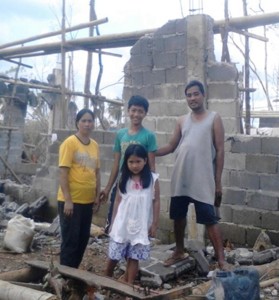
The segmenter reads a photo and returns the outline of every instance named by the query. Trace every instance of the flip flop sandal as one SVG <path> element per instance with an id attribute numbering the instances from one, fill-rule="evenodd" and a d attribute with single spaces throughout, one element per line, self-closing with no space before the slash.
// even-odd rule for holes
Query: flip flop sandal
<path id="1" fill-rule="evenodd" d="M 188 253 L 184 253 L 184 255 L 182 256 L 177 257 L 171 256 L 164 261 L 163 264 L 166 267 L 168 267 L 176 263 L 184 260 L 188 258 L 189 256 L 189 254 Z"/>

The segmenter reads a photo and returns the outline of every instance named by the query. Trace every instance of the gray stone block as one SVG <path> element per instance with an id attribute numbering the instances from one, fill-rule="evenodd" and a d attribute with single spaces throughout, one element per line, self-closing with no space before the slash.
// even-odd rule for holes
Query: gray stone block
<path id="1" fill-rule="evenodd" d="M 209 110 L 218 112 L 222 117 L 223 118 L 225 117 L 234 118 L 239 115 L 240 111 L 239 104 L 238 102 L 234 100 L 230 100 L 226 101 L 215 99 L 209 99 L 208 102 L 208 108 Z"/>
<path id="2" fill-rule="evenodd" d="M 225 131 L 228 134 L 236 134 L 240 132 L 240 119 L 239 117 L 233 118 L 225 117 L 221 116 L 222 118 Z"/>
<path id="3" fill-rule="evenodd" d="M 167 83 L 171 83 L 175 84 L 178 83 L 182 83 L 184 84 L 186 80 L 186 71 L 185 67 L 178 67 L 174 68 L 171 68 L 167 70 L 166 71 L 166 81 Z"/>
<path id="4" fill-rule="evenodd" d="M 164 84 L 167 82 L 166 79 L 166 71 L 163 69 L 153 69 L 153 70 L 142 73 L 142 81 L 144 85 L 151 84 L 153 85 L 158 84 Z M 134 72 L 133 75 L 134 77 Z"/>
<path id="5" fill-rule="evenodd" d="M 231 151 L 234 153 L 244 153 L 248 154 L 249 153 L 256 154 L 260 154 L 262 150 L 262 139 L 254 136 L 253 137 L 249 136 L 237 135 L 231 140 Z"/>
<path id="6" fill-rule="evenodd" d="M 232 205 L 222 204 L 220 208 L 221 221 L 224 222 L 232 222 L 233 217 L 231 216 L 233 216 L 232 212 L 232 208 L 235 206 Z"/>
<path id="7" fill-rule="evenodd" d="M 240 205 L 245 205 L 246 197 L 246 190 L 242 189 L 225 187 L 223 189 L 223 198 L 222 202 L 225 204 Z"/>
<path id="8" fill-rule="evenodd" d="M 235 82 L 225 83 L 213 83 L 213 82 L 208 84 L 208 98 L 211 99 L 237 99 L 238 97 L 238 93 L 237 86 Z"/>
<path id="9" fill-rule="evenodd" d="M 278 193 L 266 192 L 260 190 L 258 191 L 249 191 L 247 194 L 247 206 L 254 208 L 262 209 L 270 211 L 277 211 L 279 207 L 279 204 Z"/>
<path id="10" fill-rule="evenodd" d="M 176 62 L 177 58 L 176 57 L 176 53 L 168 53 L 156 52 L 154 51 L 153 55 L 153 59 L 154 67 L 159 69 L 161 68 L 166 69 L 176 67 Z"/>
<path id="11" fill-rule="evenodd" d="M 149 69 L 151 70 L 153 66 L 153 57 L 150 52 L 150 54 L 142 55 L 143 54 L 135 55 L 131 56 L 130 61 L 130 68 L 133 70 L 142 70 Z M 146 68 L 141 68 L 144 67 Z"/>
<path id="12" fill-rule="evenodd" d="M 217 62 L 217 63 L 209 65 L 207 70 L 209 79 L 209 81 L 215 82 L 216 81 L 224 82 L 225 81 L 231 81 L 236 82 L 238 76 L 238 72 L 236 67 L 234 65 L 227 63 L 221 63 Z"/>
<path id="13" fill-rule="evenodd" d="M 274 191 L 278 192 L 278 186 L 279 178 L 278 174 L 274 175 L 265 174 L 261 174 L 259 175 L 260 183 L 260 189 L 264 191 Z"/>
<path id="14" fill-rule="evenodd" d="M 253 247 L 255 243 L 255 242 L 257 239 L 262 230 L 262 229 L 258 227 L 258 228 L 250 226 L 249 227 L 247 230 L 247 243 L 248 247 Z"/>
<path id="15" fill-rule="evenodd" d="M 247 171 L 258 173 L 262 173 L 275 174 L 278 172 L 278 156 L 272 155 L 257 155 L 247 154 L 246 159 L 246 167 Z"/>
<path id="16" fill-rule="evenodd" d="M 154 88 L 154 98 L 157 99 L 164 99 L 173 100 L 177 99 L 178 94 L 177 90 L 177 86 L 176 86 L 173 84 L 167 84 L 165 85 L 155 85 Z"/>
<path id="17" fill-rule="evenodd" d="M 232 207 L 233 220 L 232 222 L 236 224 L 247 225 L 251 225 L 257 227 L 261 227 L 262 225 L 262 214 L 260 210 L 257 210 L 253 209 L 243 206 L 238 206 L 236 205 Z"/>
<path id="18" fill-rule="evenodd" d="M 168 52 L 176 52 L 176 53 L 186 48 L 186 44 L 187 40 L 186 39 L 186 35 L 183 33 L 182 33 L 174 35 L 166 36 L 164 40 L 165 46 L 165 51 Z"/>
<path id="19" fill-rule="evenodd" d="M 223 239 L 229 239 L 232 243 L 240 245 L 245 245 L 246 243 L 246 227 L 244 226 L 238 225 L 231 223 L 225 223 L 221 222 L 220 225 L 222 233 Z"/>
<path id="20" fill-rule="evenodd" d="M 279 153 L 279 138 L 277 137 L 262 137 L 262 153 L 267 154 L 271 154 L 278 155 Z"/>
<path id="21" fill-rule="evenodd" d="M 227 152 L 225 153 L 225 157 L 224 168 L 227 169 L 233 170 L 244 171 L 245 170 L 246 162 L 246 154 L 238 154 Z"/>
<path id="22" fill-rule="evenodd" d="M 172 133 L 176 125 L 177 121 L 177 119 L 173 117 L 158 117 L 157 120 L 157 128 L 156 128 L 158 131 Z"/>
<path id="23" fill-rule="evenodd" d="M 254 190 L 260 189 L 260 177 L 258 174 L 244 171 L 231 170 L 231 171 L 227 172 L 230 174 L 228 175 L 229 185 L 231 187 L 237 187 L 243 189 L 256 189 Z"/>
<path id="24" fill-rule="evenodd" d="M 272 230 L 276 230 L 279 231 L 279 221 L 278 223 L 279 217 L 279 213 L 277 208 L 277 211 L 265 212 L 262 213 L 262 226 L 260 226 L 264 229 Z"/>

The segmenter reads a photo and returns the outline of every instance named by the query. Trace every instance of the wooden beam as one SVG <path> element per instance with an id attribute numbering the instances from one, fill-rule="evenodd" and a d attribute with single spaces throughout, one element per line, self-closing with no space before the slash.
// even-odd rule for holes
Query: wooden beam
<path id="1" fill-rule="evenodd" d="M 55 31 L 39 35 L 23 39 L 8 43 L 0 45 L 0 49 L 7 48 L 12 46 L 25 44 L 25 43 L 41 39 L 57 35 L 60 35 L 62 32 L 62 30 L 57 30 L 59 31 Z M 69 32 L 85 28 L 98 25 L 103 23 L 108 22 L 108 18 L 104 18 L 102 19 L 93 21 L 80 24 L 75 26 L 69 27 L 65 29 L 65 32 Z"/>
<path id="2" fill-rule="evenodd" d="M 100 36 L 77 39 L 65 42 L 66 51 L 73 51 L 80 50 L 93 51 L 97 49 L 103 49 L 125 47 L 133 46 L 139 38 L 145 35 L 154 33 L 157 29 L 149 29 L 145 30 L 115 34 L 104 35 Z M 279 23 L 279 12 L 272 13 L 264 14 L 260 15 L 241 17 L 224 20 L 214 21 L 213 30 L 214 34 L 220 33 L 222 27 L 227 26 L 231 27 L 237 30 L 241 30 L 256 27 L 272 24 Z M 30 46 L 16 47 L 8 49 L 4 49 L 0 50 L 0 58 L 11 57 L 15 58 L 25 54 L 37 55 L 41 52 L 47 55 L 51 54 L 60 53 L 61 45 L 60 41 L 54 43 L 50 43 Z"/>

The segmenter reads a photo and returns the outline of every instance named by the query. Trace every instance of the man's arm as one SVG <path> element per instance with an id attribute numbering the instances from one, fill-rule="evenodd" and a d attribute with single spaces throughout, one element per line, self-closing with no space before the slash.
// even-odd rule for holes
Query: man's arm
<path id="1" fill-rule="evenodd" d="M 181 123 L 182 123 L 184 119 L 184 115 L 183 117 L 180 117 L 177 122 L 171 138 L 167 144 L 161 147 L 155 152 L 155 156 L 163 156 L 171 153 L 174 152 L 178 145 L 180 141 L 181 137 Z"/>
<path id="2" fill-rule="evenodd" d="M 219 114 L 218 113 L 215 117 L 213 125 L 213 130 L 214 144 L 216 151 L 216 162 L 215 179 L 216 191 L 217 195 L 222 193 L 222 189 L 221 180 L 224 163 L 224 129 L 222 120 Z"/>
<path id="3" fill-rule="evenodd" d="M 155 172 L 155 152 L 148 152 L 148 161 L 150 169 L 152 172 Z"/>
<path id="4" fill-rule="evenodd" d="M 115 152 L 114 155 L 114 160 L 113 165 L 108 182 L 105 188 L 105 189 L 100 192 L 100 200 L 103 201 L 107 201 L 108 196 L 117 178 L 119 170 L 120 159 L 121 155 L 120 152 Z"/>

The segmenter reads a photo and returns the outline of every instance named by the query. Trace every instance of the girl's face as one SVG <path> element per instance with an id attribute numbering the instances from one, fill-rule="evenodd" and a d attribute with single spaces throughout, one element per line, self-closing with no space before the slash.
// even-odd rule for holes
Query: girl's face
<path id="1" fill-rule="evenodd" d="M 146 163 L 147 163 L 147 159 L 142 158 L 134 155 L 132 155 L 128 158 L 127 163 L 128 169 L 134 174 L 136 175 L 140 173 L 143 169 Z"/>
<path id="2" fill-rule="evenodd" d="M 91 114 L 87 113 L 85 113 L 80 119 L 77 123 L 77 127 L 79 132 L 86 135 L 91 133 L 91 132 L 94 127 L 94 121 Z"/>

